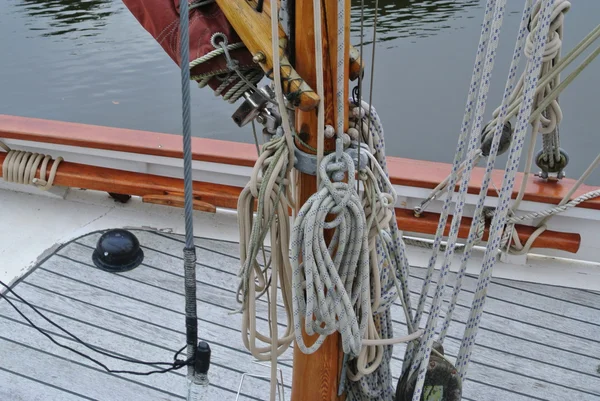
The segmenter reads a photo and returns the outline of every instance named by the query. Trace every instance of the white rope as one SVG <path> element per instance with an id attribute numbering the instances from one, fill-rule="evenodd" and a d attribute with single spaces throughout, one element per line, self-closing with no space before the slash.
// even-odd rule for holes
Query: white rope
<path id="1" fill-rule="evenodd" d="M 336 97 L 337 123 L 336 132 L 338 137 L 341 138 L 344 134 L 345 112 L 345 104 L 346 98 L 344 94 L 345 87 L 347 83 L 346 68 L 345 70 L 346 55 L 345 36 L 346 20 L 345 16 L 346 10 L 346 0 L 337 0 L 337 74 Z"/>
<path id="2" fill-rule="evenodd" d="M 363 205 L 367 222 L 371 277 L 371 295 L 369 317 L 369 323 L 364 337 L 362 350 L 358 357 L 348 363 L 347 374 L 349 381 L 346 387 L 349 401 L 392 401 L 395 396 L 395 385 L 392 381 L 390 365 L 393 350 L 391 345 L 416 339 L 422 335 L 422 330 L 413 331 L 411 323 L 410 302 L 408 287 L 408 267 L 403 242 L 398 229 L 394 211 L 397 196 L 389 180 L 386 167 L 383 128 L 375 109 L 362 100 L 360 108 L 352 108 L 351 114 L 354 118 L 350 125 L 354 126 L 367 125 L 360 132 L 369 137 L 361 139 L 369 145 L 370 152 L 362 151 L 370 160 L 367 168 L 359 172 L 359 177 L 364 183 Z M 398 297 L 404 309 L 409 328 L 409 336 L 394 338 L 390 307 Z"/>
<path id="3" fill-rule="evenodd" d="M 512 216 L 508 218 L 509 224 L 507 230 L 504 234 L 502 239 L 501 246 L 503 247 L 508 244 L 510 239 L 514 240 L 514 245 L 511 245 L 510 253 L 517 254 L 524 254 L 528 253 L 537 237 L 547 229 L 546 224 L 551 217 L 559 213 L 574 207 L 587 200 L 600 196 L 600 190 L 591 191 L 576 198 L 570 201 L 570 198 L 581 185 L 589 176 L 594 169 L 600 164 L 600 154 L 599 154 L 563 198 L 556 207 L 548 209 L 544 211 L 532 213 L 528 216 Z M 539 218 L 543 217 L 541 221 L 537 224 L 537 228 L 530 236 L 525 244 L 521 244 L 519 237 L 513 225 L 519 221 Z"/>
<path id="4" fill-rule="evenodd" d="M 502 230 L 505 225 L 509 202 L 523 146 L 524 138 L 527 133 L 527 126 L 531 111 L 534 96 L 543 60 L 543 54 L 550 26 L 553 7 L 553 0 L 543 0 L 541 5 L 540 18 L 535 34 L 535 46 L 532 58 L 528 63 L 526 76 L 524 80 L 524 87 L 523 102 L 519 112 L 515 133 L 515 137 L 510 150 L 498 206 L 492 222 L 488 244 L 484 257 L 482 269 L 480 274 L 469 317 L 465 326 L 465 330 L 456 363 L 457 369 L 460 375 L 464 379 L 483 312 L 487 293 L 487 289 L 491 276 L 502 234 Z"/>
<path id="5" fill-rule="evenodd" d="M 424 311 L 425 303 L 431 282 L 438 253 L 449 212 L 450 204 L 456 183 L 457 177 L 457 173 L 460 167 L 465 147 L 465 142 L 472 118 L 476 97 L 483 73 L 482 66 L 491 30 L 491 25 L 494 14 L 494 10 L 495 0 L 488 0 L 486 4 L 483 23 L 472 76 L 468 94 L 465 112 L 462 124 L 449 181 L 446 187 L 446 198 L 444 201 L 432 249 L 432 253 L 429 262 L 415 316 L 412 323 L 414 327 L 419 327 L 420 321 Z M 413 372 L 419 365 L 414 357 L 415 351 L 415 343 L 410 343 L 406 350 L 403 366 L 403 375 L 408 366 Z"/>
<path id="6" fill-rule="evenodd" d="M 53 162 L 51 156 L 27 151 L 17 150 L 13 150 L 0 140 L 0 146 L 8 152 L 2 164 L 2 176 L 4 181 L 19 184 L 28 184 L 37 186 L 40 190 L 49 190 L 53 185 L 58 167 L 64 158 L 58 157 Z M 40 170 L 40 177 L 36 178 L 38 166 Z M 52 162 L 49 172 L 48 170 L 50 162 Z"/>
<path id="7" fill-rule="evenodd" d="M 249 88 L 254 87 L 260 82 L 264 75 L 263 71 L 258 68 L 240 71 L 241 77 L 236 73 L 226 68 L 219 70 L 215 70 L 201 74 L 190 75 L 190 79 L 198 82 L 199 88 L 204 88 L 213 79 L 219 79 L 223 76 L 221 85 L 214 90 L 215 96 L 223 96 L 223 99 L 231 103 L 235 103 Z M 190 70 L 210 60 L 227 52 L 245 47 L 244 43 L 238 42 L 239 43 L 228 44 L 223 47 L 219 47 L 204 55 L 190 62 L 189 65 Z M 236 81 L 235 86 L 229 86 Z"/>
<path id="8" fill-rule="evenodd" d="M 242 338 L 247 349 L 259 360 L 271 361 L 270 400 L 275 401 L 277 382 L 277 358 L 290 347 L 293 337 L 291 297 L 291 274 L 289 250 L 289 208 L 294 208 L 294 200 L 289 188 L 293 175 L 294 156 L 293 133 L 290 123 L 290 117 L 284 101 L 281 79 L 280 60 L 278 12 L 277 2 L 271 2 L 271 23 L 274 87 L 282 123 L 277 135 L 264 146 L 255 165 L 251 179 L 238 199 L 238 219 L 240 231 L 241 279 L 238 294 L 242 296 Z M 258 332 L 256 325 L 256 300 L 266 293 L 267 296 L 269 328 L 269 334 Z M 278 328 L 277 301 L 277 292 L 278 284 L 281 289 L 284 308 L 287 316 L 287 326 L 285 332 L 280 336 Z M 265 260 L 265 268 L 261 267 L 258 260 L 260 251 L 264 255 L 264 241 L 268 233 L 272 247 L 270 260 Z M 259 205 L 254 217 L 254 205 L 256 199 Z M 257 340 L 265 344 L 265 346 L 258 345 Z"/>
<path id="9" fill-rule="evenodd" d="M 332 153 L 324 158 L 319 170 L 321 178 L 321 188 L 302 207 L 294 223 L 291 240 L 292 252 L 291 257 L 292 267 L 294 318 L 297 346 L 305 353 L 313 353 L 321 346 L 327 336 L 337 331 L 341 334 L 343 351 L 355 358 L 360 353 L 363 335 L 367 327 L 370 296 L 367 232 L 365 228 L 366 222 L 364 212 L 358 196 L 355 191 L 354 166 L 348 154 L 342 153 L 342 163 L 336 163 L 338 168 L 346 168 L 348 172 L 348 183 L 342 182 L 332 183 L 327 173 L 327 167 L 334 164 L 336 155 Z M 319 334 L 317 340 L 310 346 L 306 346 L 303 339 L 301 316 L 304 317 L 304 327 L 308 335 Z M 327 245 L 323 236 L 325 229 L 335 229 L 331 244 Z M 326 222 L 327 214 L 333 214 L 337 217 L 331 222 Z M 354 309 L 362 311 L 357 317 Z"/>
<path id="10" fill-rule="evenodd" d="M 462 286 L 462 280 L 466 271 L 467 263 L 470 259 L 472 250 L 475 244 L 482 238 L 485 225 L 485 217 L 493 217 L 493 213 L 489 212 L 482 216 L 485 211 L 484 203 L 487 196 L 488 189 L 491 182 L 491 177 L 498 151 L 503 128 L 502 122 L 507 112 L 508 105 L 515 86 L 516 75 L 522 55 L 522 51 L 527 33 L 527 27 L 532 8 L 532 0 L 526 0 L 523 11 L 517 38 L 501 104 L 497 114 L 498 118 L 494 124 L 493 139 L 486 165 L 486 170 L 481 185 L 477 203 L 473 215 L 473 219 L 456 279 L 451 300 L 449 303 L 442 326 L 439 338 L 439 341 L 442 345 L 446 336 Z"/>
<path id="11" fill-rule="evenodd" d="M 464 208 L 469 181 L 474 165 L 474 160 L 467 160 L 467 164 L 462 175 L 462 180 L 456 201 L 445 253 L 427 320 L 424 337 L 422 338 L 418 352 L 409 372 L 409 377 L 418 371 L 413 401 L 420 400 L 429 362 L 429 357 L 433 344 L 437 323 L 437 319 L 440 315 L 445 287 L 445 282 L 451 263 Z M 496 4 L 490 29 L 492 33 L 485 55 L 482 79 L 480 85 L 467 153 L 467 155 L 474 153 L 479 147 L 481 129 L 490 83 L 499 38 L 499 34 L 505 12 L 506 0 L 499 0 Z M 427 291 L 423 291 L 420 297 L 427 296 Z M 450 193 L 455 189 L 449 188 Z"/>
<path id="12" fill-rule="evenodd" d="M 566 211 L 575 207 L 581 203 L 594 198 L 600 196 L 600 190 L 595 190 L 582 195 L 572 200 L 565 204 L 541 211 L 533 212 L 524 215 L 514 216 L 507 219 L 508 223 L 512 224 L 521 222 L 529 220 L 533 220 L 539 218 L 547 218 Z"/>
<path id="13" fill-rule="evenodd" d="M 317 88 L 317 94 L 321 100 L 319 100 L 317 118 L 317 166 L 321 165 L 323 158 L 324 151 L 325 125 L 324 100 L 323 63 L 322 23 L 321 18 L 321 0 L 313 0 L 314 20 L 315 61 Z M 317 173 L 317 187 L 320 187 L 320 177 Z"/>

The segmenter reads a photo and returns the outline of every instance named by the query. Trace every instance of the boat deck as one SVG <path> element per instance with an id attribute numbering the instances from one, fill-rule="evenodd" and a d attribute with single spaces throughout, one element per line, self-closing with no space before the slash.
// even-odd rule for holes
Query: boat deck
<path id="1" fill-rule="evenodd" d="M 43 259 L 23 278 L 14 285 L 14 291 L 72 333 L 100 349 L 148 361 L 169 361 L 184 342 L 182 237 L 160 232 L 134 230 L 144 250 L 145 258 L 143 265 L 127 273 L 111 274 L 93 267 L 91 257 L 99 232 L 89 234 L 68 243 Z M 489 296 L 476 347 L 462 398 L 471 401 L 574 400 L 600 400 L 600 294 L 590 291 L 498 279 L 494 279 L 489 289 Z M 4 300 L 0 300 L 0 400 L 132 400 L 168 400 L 185 399 L 185 373 L 181 371 L 145 376 L 109 374 L 89 360 L 53 344 L 29 324 Z M 255 363 L 242 344 L 240 333 L 240 314 L 229 314 L 238 307 L 235 299 L 238 265 L 238 243 L 198 238 L 198 287 L 200 336 L 212 346 L 211 385 L 207 400 L 234 400 L 243 372 L 268 375 L 268 368 Z M 114 369 L 146 370 L 152 368 L 120 362 L 89 351 L 43 320 L 13 295 L 6 293 L 8 298 L 36 324 L 55 336 L 59 342 L 92 356 Z M 467 276 L 445 347 L 447 354 L 453 359 L 456 355 L 475 285 L 475 278 Z M 268 400 L 268 379 L 245 378 L 240 400 Z M 285 398 L 289 400 L 292 366 L 289 350 L 280 363 L 285 383 Z M 424 269 L 412 268 L 411 285 L 415 305 Z M 403 346 L 396 346 L 392 363 L 394 375 L 397 381 L 404 351 Z M 398 336 L 406 333 L 401 307 L 396 306 L 393 312 Z M 258 302 L 264 313 L 265 304 Z"/>

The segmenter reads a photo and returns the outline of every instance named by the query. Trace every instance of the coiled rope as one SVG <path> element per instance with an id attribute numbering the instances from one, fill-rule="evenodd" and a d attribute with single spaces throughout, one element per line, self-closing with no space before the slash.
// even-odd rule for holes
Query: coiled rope
<path id="1" fill-rule="evenodd" d="M 341 335 L 343 352 L 355 358 L 361 351 L 362 339 L 367 327 L 370 295 L 367 231 L 365 215 L 358 195 L 355 189 L 355 173 L 353 160 L 343 152 L 340 162 L 336 162 L 336 156 L 334 152 L 324 158 L 319 170 L 321 181 L 321 187 L 317 193 L 310 197 L 300 210 L 294 223 L 291 239 L 292 287 L 294 311 L 294 322 L 297 344 L 304 353 L 312 353 L 320 347 L 327 336 L 338 330 Z M 306 346 L 302 337 L 301 316 L 305 318 L 304 327 L 308 335 L 319 334 L 317 340 L 310 346 Z M 348 171 L 348 182 L 332 182 L 328 175 L 337 171 Z M 325 229 L 334 229 L 334 235 L 328 247 L 323 234 Z M 328 213 L 336 216 L 331 222 L 326 221 Z M 360 309 L 360 315 L 354 311 Z"/>
<path id="2" fill-rule="evenodd" d="M 28 184 L 37 186 L 40 190 L 49 190 L 53 185 L 58 167 L 64 158 L 58 157 L 53 162 L 51 156 L 22 150 L 13 150 L 0 140 L 0 147 L 6 151 L 7 153 L 2 165 L 2 174 L 4 181 L 19 184 Z M 36 178 L 38 166 L 40 169 L 40 178 Z"/>
<path id="3" fill-rule="evenodd" d="M 291 320 L 291 270 L 289 258 L 289 227 L 288 208 L 291 204 L 284 195 L 288 184 L 286 177 L 287 165 L 289 161 L 289 152 L 284 137 L 276 137 L 264 146 L 256 164 L 255 172 L 250 181 L 241 194 L 238 201 L 238 219 L 240 235 L 240 248 L 241 268 L 239 274 L 241 281 L 237 296 L 243 296 L 242 303 L 242 338 L 245 346 L 257 360 L 271 360 L 272 356 L 278 357 L 287 350 L 294 338 Z M 256 300 L 266 293 L 269 298 L 269 321 L 274 317 L 277 324 L 277 288 L 280 284 L 284 308 L 288 319 L 286 331 L 280 338 L 276 332 L 265 334 L 256 331 Z M 263 269 L 258 260 L 266 237 L 269 232 L 272 246 L 271 259 L 265 261 L 266 265 Z M 256 344 L 256 340 L 266 343 L 268 347 L 261 347 Z M 254 218 L 254 205 L 256 199 L 258 207 Z M 271 355 L 273 343 L 276 349 L 275 355 Z M 275 294 L 268 294 L 269 286 Z M 262 177 L 257 176 L 260 170 Z M 267 270 L 271 271 L 270 278 Z"/>
<path id="4" fill-rule="evenodd" d="M 225 55 L 228 61 L 228 68 L 224 69 L 211 71 L 203 74 L 192 75 L 189 79 L 197 81 L 200 88 L 205 87 L 212 79 L 217 78 L 223 82 L 214 90 L 215 96 L 223 96 L 223 99 L 230 103 L 234 103 L 249 89 L 256 89 L 256 86 L 264 76 L 263 70 L 256 68 L 241 70 L 234 63 L 230 63 L 229 51 L 243 48 L 246 46 L 241 42 L 237 43 L 227 44 L 220 45 L 216 43 L 212 43 L 216 49 L 190 62 L 189 65 L 190 70 L 220 55 Z M 230 86 L 236 81 L 235 85 Z"/>
<path id="5" fill-rule="evenodd" d="M 422 330 L 414 331 L 411 325 L 412 318 L 408 285 L 408 262 L 406 258 L 404 242 L 398 229 L 394 209 L 396 202 L 396 194 L 389 180 L 386 166 L 384 134 L 382 125 L 374 107 L 370 107 L 367 102 L 361 101 L 359 107 L 352 107 L 349 133 L 356 130 L 352 135 L 362 134 L 362 141 L 368 145 L 369 151 L 361 152 L 370 159 L 367 167 L 359 172 L 359 178 L 364 184 L 363 204 L 367 221 L 369 251 L 370 255 L 369 259 L 371 274 L 371 306 L 370 317 L 361 352 L 357 358 L 348 362 L 347 375 L 350 380 L 347 387 L 349 400 L 357 401 L 394 400 L 395 386 L 392 380 L 390 365 L 393 349 L 391 345 L 414 340 L 422 335 Z M 407 337 L 394 338 L 390 308 L 395 299 L 399 299 L 405 313 L 409 328 Z"/>

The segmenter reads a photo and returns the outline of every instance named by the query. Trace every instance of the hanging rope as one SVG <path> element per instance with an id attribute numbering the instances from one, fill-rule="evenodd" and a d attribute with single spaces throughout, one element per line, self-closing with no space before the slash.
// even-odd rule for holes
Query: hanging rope
<path id="1" fill-rule="evenodd" d="M 365 189 L 362 201 L 367 223 L 371 280 L 370 318 L 362 349 L 358 357 L 348 363 L 347 375 L 350 380 L 347 385 L 348 399 L 352 401 L 390 401 L 394 399 L 395 389 L 392 379 L 390 365 L 394 344 L 411 341 L 422 335 L 422 330 L 413 330 L 411 323 L 412 318 L 408 285 L 408 262 L 406 258 L 404 243 L 399 232 L 395 215 L 396 194 L 389 180 L 386 165 L 384 136 L 381 122 L 374 108 L 362 101 L 359 107 L 352 107 L 351 111 L 352 119 L 350 123 L 351 129 L 360 128 L 361 133 L 370 138 L 363 137 L 362 141 L 368 144 L 369 150 L 361 153 L 369 158 L 368 166 L 359 172 L 359 177 L 364 184 Z M 409 329 L 409 336 L 394 338 L 390 308 L 392 304 L 398 298 L 404 310 Z"/>
<path id="2" fill-rule="evenodd" d="M 365 217 L 359 197 L 355 190 L 354 163 L 347 154 L 343 153 L 340 161 L 336 163 L 336 154 L 332 153 L 324 158 L 319 170 L 321 181 L 321 187 L 317 193 L 310 197 L 300 210 L 294 223 L 291 238 L 292 285 L 297 346 L 305 353 L 313 353 L 321 346 L 327 336 L 337 331 L 341 334 L 343 351 L 355 358 L 361 350 L 363 336 L 367 326 L 370 295 L 367 234 Z M 319 334 L 317 340 L 310 346 L 305 345 L 300 328 L 302 324 L 301 315 L 304 319 L 304 327 L 308 335 Z M 328 174 L 338 171 L 348 171 L 348 182 L 332 182 Z M 325 229 L 335 229 L 330 245 L 325 243 L 324 234 Z M 337 217 L 331 222 L 326 221 L 328 213 Z M 355 309 L 362 311 L 357 316 Z"/>
<path id="3" fill-rule="evenodd" d="M 289 226 L 288 209 L 290 205 L 284 195 L 288 184 L 285 177 L 289 156 L 285 138 L 280 136 L 275 138 L 263 147 L 251 179 L 241 194 L 238 201 L 238 218 L 240 237 L 241 280 L 238 295 L 244 297 L 238 302 L 242 302 L 242 338 L 245 346 L 256 359 L 265 361 L 279 356 L 287 350 L 294 338 L 291 320 L 291 270 L 289 258 Z M 268 302 L 271 333 L 267 334 L 258 332 L 256 326 L 256 301 L 271 290 L 276 291 L 280 284 L 284 308 L 288 319 L 285 333 L 280 337 L 273 329 L 277 322 L 277 294 L 271 294 Z M 264 258 L 266 266 L 260 266 L 259 257 L 264 255 L 264 241 L 269 232 L 272 246 L 271 259 Z M 269 346 L 263 347 L 257 345 L 257 340 Z M 255 199 L 258 205 L 255 217 L 254 212 Z M 276 351 L 273 356 L 271 345 L 275 345 Z M 258 172 L 263 172 L 260 178 Z"/>
<path id="4" fill-rule="evenodd" d="M 452 259 L 464 208 L 466 195 L 470 178 L 474 165 L 473 160 L 467 160 L 467 164 L 462 175 L 462 179 L 456 202 L 444 257 L 439 274 L 425 329 L 425 334 L 420 343 L 419 349 L 409 371 L 409 378 L 418 371 L 415 389 L 413 396 L 413 401 L 420 401 L 422 390 L 429 363 L 429 358 L 433 344 L 437 322 L 441 309 L 445 287 L 445 281 Z M 480 133 L 482 129 L 482 119 L 485 109 L 498 42 L 500 29 L 502 25 L 505 10 L 506 0 L 496 2 L 490 29 L 492 33 L 485 54 L 482 75 L 484 79 L 481 81 L 473 119 L 467 155 L 474 153 L 479 147 Z M 426 299 L 428 292 L 424 289 L 428 286 L 425 282 L 421 295 L 421 300 Z M 452 200 L 453 188 L 450 188 L 446 200 Z"/>
<path id="5" fill-rule="evenodd" d="M 495 163 L 504 127 L 500 122 L 504 120 L 513 89 L 515 85 L 516 73 L 519 66 L 523 51 L 522 51 L 527 33 L 528 22 L 530 19 L 533 0 L 529 0 L 525 2 L 519 29 L 507 80 L 505 87 L 502 101 L 498 113 L 498 117 L 492 130 L 493 138 L 489 154 L 487 160 L 486 169 L 478 197 L 477 203 L 473 215 L 473 219 L 468 238 L 467 239 L 460 267 L 456 279 L 451 300 L 449 303 L 442 326 L 438 341 L 442 344 L 445 339 L 462 286 L 462 281 L 466 271 L 467 264 L 470 259 L 474 245 L 481 240 L 485 226 L 485 218 L 489 218 L 493 217 L 493 210 L 485 209 L 484 204 L 491 181 L 491 176 Z"/>
<path id="6" fill-rule="evenodd" d="M 494 11 L 495 0 L 487 0 L 480 38 L 476 56 L 475 63 L 468 94 L 466 107 L 451 172 L 446 191 L 446 197 L 443 204 L 439 222 L 432 248 L 432 254 L 429 261 L 415 316 L 412 323 L 414 327 L 419 327 L 421 318 L 424 311 L 425 303 L 431 282 L 438 253 L 449 213 L 450 205 L 457 179 L 457 173 L 460 167 L 464 151 L 466 138 L 472 119 L 476 97 L 483 73 L 483 64 L 490 35 L 492 21 L 495 14 Z M 410 365 L 410 373 L 414 372 L 420 365 L 420 361 L 414 357 L 416 352 L 415 344 L 410 343 L 406 350 L 403 366 L 403 375 Z M 431 336 L 431 329 L 428 334 Z"/>
<path id="7" fill-rule="evenodd" d="M 468 320 L 465 326 L 465 330 L 456 363 L 460 375 L 464 378 L 471 355 L 484 307 L 487 293 L 487 289 L 496 259 L 496 253 L 500 246 L 500 242 L 508 211 L 508 206 L 525 137 L 532 104 L 541 69 L 543 54 L 546 43 L 551 22 L 551 16 L 553 8 L 553 0 L 543 0 L 541 5 L 540 20 L 535 39 L 535 46 L 532 58 L 528 61 L 522 106 L 519 112 L 515 132 L 515 140 L 511 147 L 497 209 L 493 219 L 487 248 L 485 253 L 482 267 Z"/>
<path id="8" fill-rule="evenodd" d="M 292 322 L 292 282 L 289 250 L 290 234 L 288 208 L 294 209 L 294 202 L 290 189 L 293 179 L 292 169 L 294 164 L 293 139 L 294 134 L 290 124 L 290 117 L 284 103 L 279 58 L 274 56 L 273 65 L 274 85 L 279 112 L 282 118 L 282 126 L 278 128 L 277 133 L 261 150 L 250 181 L 240 195 L 238 202 L 238 219 L 240 235 L 240 252 L 241 266 L 239 274 L 241 280 L 238 290 L 238 300 L 242 305 L 242 338 L 245 346 L 256 359 L 271 362 L 270 400 L 275 401 L 277 381 L 277 358 L 288 349 L 294 338 Z M 266 295 L 268 308 L 269 334 L 257 331 L 257 320 L 256 301 Z M 280 286 L 287 323 L 285 332 L 280 336 L 278 325 L 277 287 Z M 276 2 L 271 2 L 271 32 L 274 38 L 278 38 L 278 8 Z M 268 234 L 270 236 L 271 250 L 270 257 L 267 261 L 264 243 Z M 279 54 L 279 43 L 273 40 L 273 54 Z M 260 256 L 262 255 L 265 265 L 261 267 Z M 254 215 L 255 201 L 258 206 Z"/>

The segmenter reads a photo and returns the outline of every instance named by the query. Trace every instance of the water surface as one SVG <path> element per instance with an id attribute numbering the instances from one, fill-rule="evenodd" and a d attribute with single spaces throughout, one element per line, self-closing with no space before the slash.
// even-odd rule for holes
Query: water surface
<path id="1" fill-rule="evenodd" d="M 3 0 L 0 4 L 0 113 L 171 133 L 180 133 L 180 84 L 178 68 L 118 0 Z M 374 102 L 386 129 L 389 155 L 448 162 L 452 160 L 462 116 L 483 14 L 484 1 L 475 0 L 410 0 L 380 0 L 379 5 L 375 67 L 368 65 L 367 75 L 375 68 Z M 572 156 L 567 173 L 571 176 L 579 175 L 600 150 L 597 124 L 598 104 L 597 95 L 600 91 L 600 61 L 596 60 L 560 97 L 564 115 L 561 131 L 562 145 Z M 193 89 L 192 94 L 194 135 L 235 141 L 252 142 L 250 129 L 238 129 L 229 118 L 235 108 L 216 97 L 207 89 Z M 511 57 L 523 1 L 509 0 L 488 105 L 487 115 L 499 104 Z M 566 18 L 565 48 L 570 49 L 600 21 L 600 0 L 572 0 L 573 5 Z M 375 0 L 365 0 L 365 59 L 370 61 Z M 354 0 L 352 22 L 353 43 L 359 44 L 360 1 Z M 600 174 L 596 173 L 591 182 L 600 185 Z"/>

